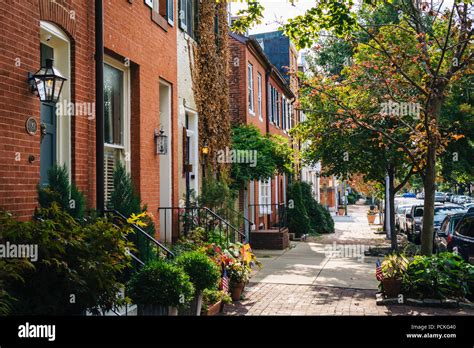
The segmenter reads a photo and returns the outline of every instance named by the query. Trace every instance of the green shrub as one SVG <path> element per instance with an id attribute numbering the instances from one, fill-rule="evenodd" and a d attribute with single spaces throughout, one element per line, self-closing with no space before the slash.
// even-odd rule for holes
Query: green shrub
<path id="1" fill-rule="evenodd" d="M 220 277 L 220 273 L 216 265 L 209 257 L 202 253 L 195 251 L 181 254 L 176 259 L 176 264 L 184 269 L 184 270 L 189 277 L 197 292 L 209 288 L 213 288 L 217 286 Z"/>
<path id="2" fill-rule="evenodd" d="M 232 303 L 232 300 L 228 293 L 224 292 L 223 290 L 213 289 L 204 289 L 203 291 L 202 306 L 202 310 L 206 310 L 211 306 L 219 302 L 220 301 L 225 304 L 229 304 Z"/>
<path id="3" fill-rule="evenodd" d="M 472 286 L 474 279 L 474 266 L 467 263 L 458 255 L 447 252 L 429 256 L 415 256 L 413 261 L 409 264 L 404 281 L 403 287 L 405 292 L 410 295 L 421 298 L 455 298 L 464 299 L 472 290 Z"/>
<path id="4" fill-rule="evenodd" d="M 69 181 L 69 175 L 66 166 L 61 166 L 55 165 L 48 170 L 48 185 L 45 187 L 38 186 L 37 190 L 38 192 L 38 201 L 41 207 L 46 208 L 50 208 L 53 202 L 57 203 L 60 207 L 71 215 L 76 218 L 80 218 L 84 217 L 85 207 L 85 199 L 74 184 L 71 185 Z"/>
<path id="5" fill-rule="evenodd" d="M 134 214 L 138 215 L 147 210 L 146 206 L 141 207 L 141 201 L 133 186 L 132 179 L 129 173 L 127 173 L 125 166 L 119 162 L 114 171 L 113 179 L 114 184 L 110 199 L 107 205 L 108 209 L 112 209 L 118 211 L 127 218 Z M 147 262 L 151 260 L 155 260 L 156 256 L 152 249 L 147 246 L 148 240 L 144 238 L 140 238 L 138 234 L 136 234 L 133 240 L 139 252 L 139 257 L 143 262 Z M 148 215 L 141 220 L 147 226 L 142 229 L 150 235 L 154 236 L 156 231 L 153 220 Z"/>
<path id="6" fill-rule="evenodd" d="M 144 267 L 132 277 L 128 284 L 128 294 L 134 303 L 142 305 L 155 305 L 179 307 L 184 307 L 193 299 L 194 293 L 194 288 L 190 280 L 189 276 L 185 273 L 183 269 L 174 264 L 161 260 L 157 260 Z"/>
<path id="7" fill-rule="evenodd" d="M 328 210 L 326 209 L 314 199 L 312 192 L 311 184 L 304 182 L 300 182 L 299 185 L 301 186 L 302 198 L 305 209 L 310 220 L 311 228 L 314 232 L 321 234 L 328 233 L 334 233 L 334 222 Z"/>
<path id="8" fill-rule="evenodd" d="M 300 182 L 296 182 L 288 186 L 288 200 L 289 202 L 287 211 L 289 232 L 294 233 L 298 237 L 302 235 L 311 233 L 311 223 L 306 210 L 304 202 L 302 196 L 302 192 Z"/>
<path id="9" fill-rule="evenodd" d="M 115 304 L 120 304 L 119 291 L 123 286 L 120 280 L 123 270 L 131 264 L 127 250 L 133 247 L 125 241 L 124 236 L 131 231 L 120 229 L 105 219 L 97 219 L 82 227 L 71 215 L 61 209 L 54 201 L 49 208 L 40 208 L 37 213 L 37 220 L 29 222 L 2 221 L 2 240 L 17 244 L 38 245 L 38 261 L 30 263 L 33 266 L 21 271 L 20 277 L 5 280 L 6 291 L 17 300 L 13 304 L 11 313 L 17 315 L 61 315 L 82 314 L 87 310 L 97 314 L 101 311 L 109 311 Z"/>

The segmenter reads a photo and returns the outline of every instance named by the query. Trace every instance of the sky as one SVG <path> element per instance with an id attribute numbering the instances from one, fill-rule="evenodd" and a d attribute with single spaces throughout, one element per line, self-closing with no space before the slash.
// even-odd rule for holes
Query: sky
<path id="1" fill-rule="evenodd" d="M 315 2 L 314 0 L 300 0 L 296 2 L 294 6 L 286 0 L 260 0 L 261 3 L 265 9 L 264 14 L 264 19 L 262 24 L 255 26 L 250 30 L 250 34 L 254 34 L 278 30 L 281 24 L 285 22 L 288 18 L 292 18 L 298 15 L 304 14 L 306 10 L 307 10 L 314 6 Z M 245 2 L 231 2 L 231 13 L 236 14 L 241 9 L 245 9 L 247 6 Z"/>

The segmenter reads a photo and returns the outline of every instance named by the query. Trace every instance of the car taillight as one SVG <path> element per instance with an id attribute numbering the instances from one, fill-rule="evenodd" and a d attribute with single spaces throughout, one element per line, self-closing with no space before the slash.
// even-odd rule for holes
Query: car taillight
<path id="1" fill-rule="evenodd" d="M 447 239 L 447 243 L 449 244 L 451 242 L 452 238 L 452 234 L 448 234 Z"/>

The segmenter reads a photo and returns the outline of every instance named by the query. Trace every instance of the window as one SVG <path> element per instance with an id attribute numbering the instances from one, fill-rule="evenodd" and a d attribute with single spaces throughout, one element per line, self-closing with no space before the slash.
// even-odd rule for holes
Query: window
<path id="1" fill-rule="evenodd" d="M 271 214 L 271 179 L 269 178 L 266 180 L 260 180 L 259 183 L 259 203 L 260 207 L 259 211 L 260 215 L 266 215 Z"/>
<path id="2" fill-rule="evenodd" d="M 287 118 L 287 104 L 286 99 L 283 95 L 282 100 L 282 129 L 285 130 L 287 129 L 286 116 Z"/>
<path id="3" fill-rule="evenodd" d="M 249 109 L 251 113 L 255 113 L 254 104 L 254 90 L 253 71 L 253 67 L 250 63 L 248 66 L 248 101 Z"/>
<path id="4" fill-rule="evenodd" d="M 179 0 L 179 27 L 184 31 L 190 36 L 196 40 L 197 35 L 198 1 L 196 0 Z"/>
<path id="5" fill-rule="evenodd" d="M 166 16 L 168 21 L 170 25 L 173 25 L 174 23 L 174 0 L 166 0 Z"/>
<path id="6" fill-rule="evenodd" d="M 280 97 L 280 93 L 278 92 L 276 92 L 276 124 L 279 128 L 280 124 L 280 119 L 281 115 L 280 114 L 281 106 Z"/>
<path id="7" fill-rule="evenodd" d="M 105 199 L 106 203 L 110 200 L 110 196 L 113 190 L 113 175 L 115 168 L 119 162 L 125 163 L 126 168 L 129 163 L 127 159 L 129 152 L 129 138 L 128 133 L 130 128 L 129 119 L 129 102 L 128 79 L 128 72 L 117 63 L 104 63 L 104 167 L 104 177 Z"/>
<path id="8" fill-rule="evenodd" d="M 456 230 L 459 234 L 464 236 L 473 238 L 474 236 L 474 216 L 470 216 L 463 219 L 459 224 Z"/>
<path id="9" fill-rule="evenodd" d="M 259 72 L 257 76 L 258 88 L 258 113 L 260 121 L 263 121 L 263 117 L 262 98 L 262 76 Z"/>

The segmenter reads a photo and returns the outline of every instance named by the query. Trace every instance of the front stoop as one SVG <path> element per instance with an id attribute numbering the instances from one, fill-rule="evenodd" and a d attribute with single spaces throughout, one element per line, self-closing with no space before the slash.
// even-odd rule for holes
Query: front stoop
<path id="1" fill-rule="evenodd" d="M 283 250 L 289 247 L 289 237 L 288 228 L 285 228 L 280 231 L 278 229 L 260 230 L 250 231 L 250 242 L 253 249 L 279 250 Z"/>

